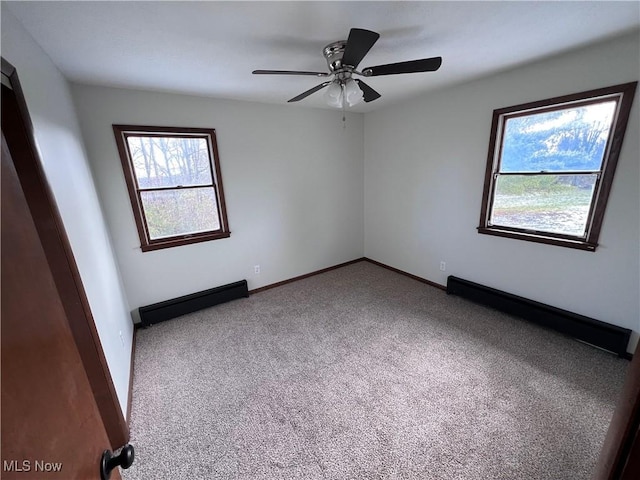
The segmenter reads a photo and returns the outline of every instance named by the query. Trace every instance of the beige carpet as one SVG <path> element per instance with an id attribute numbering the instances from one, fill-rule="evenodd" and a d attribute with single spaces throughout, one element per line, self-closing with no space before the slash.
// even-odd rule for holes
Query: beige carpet
<path id="1" fill-rule="evenodd" d="M 470 302 L 366 262 L 362 262 L 140 330 L 137 336 L 131 430 L 137 458 L 124 479 L 442 479 L 577 480 L 590 478 L 629 362 L 539 327 Z"/>

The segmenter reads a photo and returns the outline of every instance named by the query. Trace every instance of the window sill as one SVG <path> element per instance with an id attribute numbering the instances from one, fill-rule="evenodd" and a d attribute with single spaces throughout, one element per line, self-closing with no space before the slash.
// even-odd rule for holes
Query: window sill
<path id="1" fill-rule="evenodd" d="M 145 252 L 168 248 L 192 244 L 226 238 L 230 237 L 231 233 L 227 231 L 228 232 L 218 232 L 210 234 L 197 235 L 182 237 L 175 237 L 161 241 L 157 241 L 149 244 L 141 245 L 141 251 Z"/>
<path id="2" fill-rule="evenodd" d="M 492 227 L 477 227 L 478 233 L 491 235 L 534 242 L 582 250 L 586 251 L 595 252 L 597 244 L 589 243 L 585 241 L 576 240 L 546 236 L 542 234 L 518 232 L 514 231 Z"/>

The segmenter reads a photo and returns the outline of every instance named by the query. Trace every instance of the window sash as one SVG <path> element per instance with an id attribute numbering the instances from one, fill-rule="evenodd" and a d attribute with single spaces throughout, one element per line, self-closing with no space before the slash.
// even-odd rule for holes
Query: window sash
<path id="1" fill-rule="evenodd" d="M 199 186 L 194 186 L 175 188 L 164 188 L 142 189 L 137 191 L 140 207 L 143 214 L 144 226 L 149 244 L 162 243 L 172 239 L 180 238 L 183 239 L 209 235 L 222 232 L 224 228 L 224 225 L 221 219 L 220 203 L 217 189 L 214 183 L 213 185 Z M 216 219 L 219 224 L 219 228 L 179 234 L 152 238 L 150 229 L 147 218 L 148 218 L 145 208 L 142 193 L 146 192 L 163 191 L 179 191 L 191 189 L 202 189 L 204 188 L 211 188 L 213 191 L 213 195 L 216 200 Z"/>
<path id="2" fill-rule="evenodd" d="M 494 178 L 498 176 L 536 176 L 547 175 L 551 176 L 564 175 L 586 175 L 590 174 L 597 175 L 601 175 L 602 170 L 566 170 L 562 171 L 541 171 L 537 172 L 525 171 L 494 172 Z"/>
<path id="3" fill-rule="evenodd" d="M 616 103 L 615 110 L 607 135 L 607 141 L 605 145 L 599 171 L 604 170 L 606 161 L 610 150 L 612 136 L 613 136 L 622 99 L 622 94 L 605 95 L 600 97 L 585 99 L 580 101 L 566 102 L 543 107 L 520 110 L 514 112 L 501 114 L 499 118 L 499 135 L 496 141 L 496 149 L 494 163 L 496 172 L 505 173 L 515 172 L 513 170 L 502 172 L 503 164 L 503 152 L 506 126 L 509 120 L 518 118 L 527 117 L 540 114 L 556 112 L 612 102 Z M 530 170 L 522 171 L 522 172 L 541 173 Z"/>
<path id="4" fill-rule="evenodd" d="M 589 173 L 597 173 L 596 181 L 594 185 L 589 208 L 585 224 L 585 231 L 583 235 L 575 235 L 567 234 L 545 230 L 538 230 L 534 228 L 525 228 L 509 225 L 505 225 L 492 222 L 496 197 L 497 180 L 498 176 L 518 175 L 517 173 L 499 174 L 496 173 L 491 185 L 490 201 L 487 209 L 486 228 L 496 228 L 506 232 L 511 231 L 518 233 L 524 233 L 530 235 L 538 235 L 546 237 L 582 241 L 588 241 L 589 233 L 593 220 L 601 176 L 601 171 L 596 172 L 586 172 Z M 554 173 L 527 173 L 528 176 L 553 175 L 557 175 Z M 584 172 L 568 172 L 583 174 Z"/>
<path id="5" fill-rule="evenodd" d="M 523 233 L 541 235 L 559 238 L 586 241 L 590 226 L 592 222 L 595 209 L 594 207 L 601 177 L 601 171 L 569 171 L 560 173 L 555 172 L 533 173 L 515 173 L 511 172 L 494 174 L 491 190 L 490 203 L 488 209 L 489 214 L 487 220 L 487 226 Z M 527 176 L 531 177 L 542 176 L 561 176 L 564 175 L 595 175 L 595 181 L 590 196 L 590 202 L 585 222 L 584 231 L 582 235 L 575 235 L 548 230 L 541 230 L 534 228 L 530 228 L 520 227 L 513 225 L 502 224 L 494 221 L 494 217 L 498 183 L 498 177 L 521 176 Z"/>
<path id="6" fill-rule="evenodd" d="M 211 135 L 193 134 L 192 135 L 184 134 L 155 133 L 151 132 L 124 132 L 123 136 L 125 141 L 125 144 L 135 183 L 136 189 L 141 190 L 152 188 L 165 188 L 163 187 L 141 187 L 139 179 L 135 172 L 135 167 L 133 164 L 133 156 L 131 152 L 131 146 L 129 142 L 129 138 L 171 138 L 194 139 L 201 139 L 205 140 L 207 146 L 208 164 L 212 182 L 206 183 L 197 183 L 179 184 L 164 186 L 167 188 L 178 188 L 192 186 L 210 186 L 216 183 L 216 171 L 213 164 L 214 163 L 215 153 L 213 150 L 213 144 Z"/>
<path id="7" fill-rule="evenodd" d="M 215 187 L 215 182 L 210 184 L 202 184 L 184 185 L 180 185 L 169 187 L 160 187 L 142 188 L 138 188 L 137 191 L 140 192 L 155 191 L 172 190 L 193 189 L 202 188 Z"/>

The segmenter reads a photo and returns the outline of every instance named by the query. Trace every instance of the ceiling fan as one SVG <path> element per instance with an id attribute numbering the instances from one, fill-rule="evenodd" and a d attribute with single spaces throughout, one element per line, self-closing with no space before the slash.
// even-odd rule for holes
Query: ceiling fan
<path id="1" fill-rule="evenodd" d="M 287 102 L 297 102 L 324 88 L 329 87 L 325 94 L 325 98 L 329 104 L 336 107 L 353 106 L 361 101 L 370 102 L 382 96 L 362 80 L 351 78 L 355 75 L 366 77 L 435 71 L 441 67 L 442 57 L 435 57 L 369 67 L 365 68 L 360 71 L 357 70 L 358 65 L 380 37 L 378 33 L 364 29 L 352 28 L 346 41 L 342 40 L 331 43 L 323 48 L 323 53 L 330 72 L 297 71 L 281 70 L 254 70 L 252 74 L 271 75 L 297 75 L 323 77 L 334 77 L 292 98 Z"/>

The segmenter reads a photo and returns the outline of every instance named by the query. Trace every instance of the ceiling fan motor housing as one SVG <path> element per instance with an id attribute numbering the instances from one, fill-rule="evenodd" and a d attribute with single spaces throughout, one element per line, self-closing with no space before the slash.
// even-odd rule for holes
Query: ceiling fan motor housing
<path id="1" fill-rule="evenodd" d="M 347 41 L 341 41 L 334 42 L 324 47 L 323 54 L 327 62 L 329 70 L 333 73 L 343 68 L 342 59 L 345 49 Z"/>

